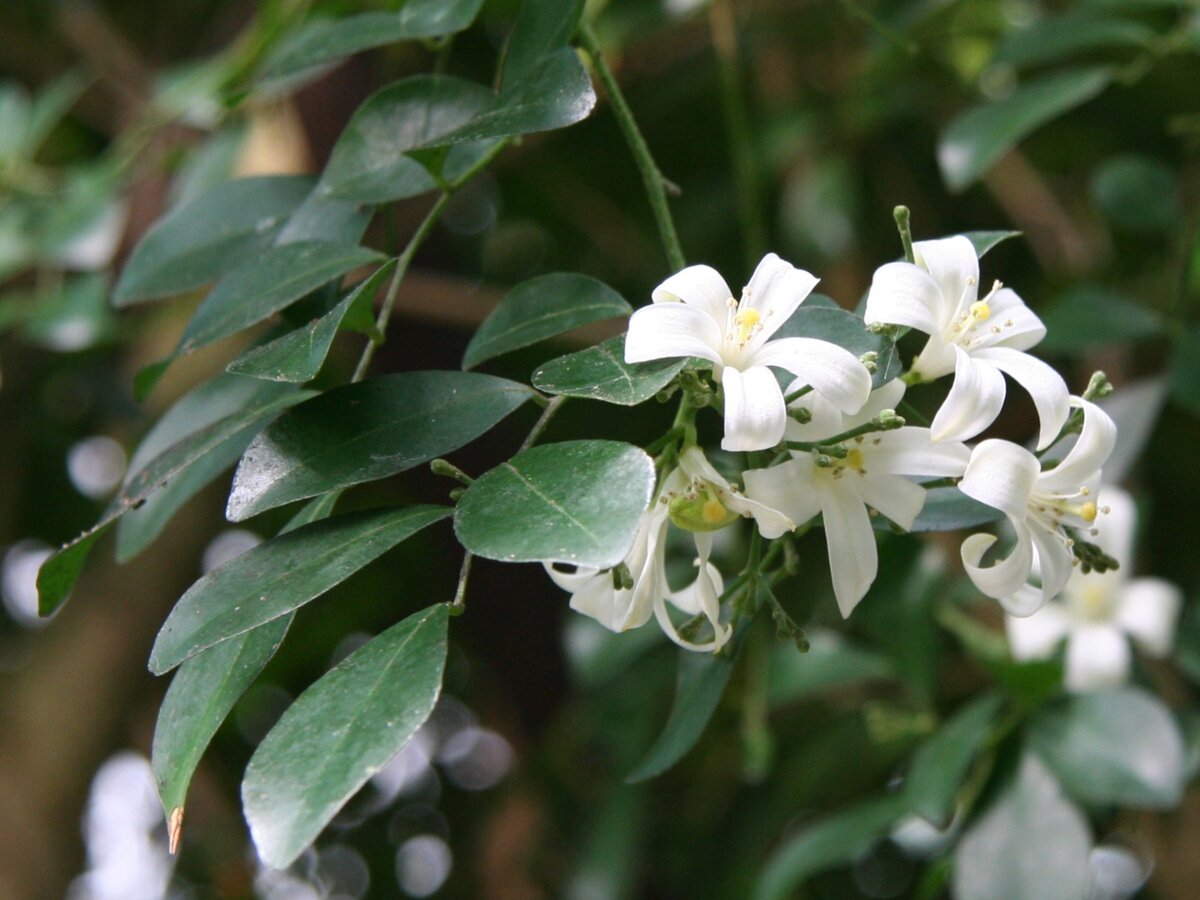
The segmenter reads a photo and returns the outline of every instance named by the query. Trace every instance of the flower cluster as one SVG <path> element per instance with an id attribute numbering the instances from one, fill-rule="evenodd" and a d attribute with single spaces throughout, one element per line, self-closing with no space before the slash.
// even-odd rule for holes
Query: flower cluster
<path id="1" fill-rule="evenodd" d="M 713 268 L 693 265 L 666 279 L 630 320 L 625 345 L 626 363 L 693 356 L 711 364 L 713 384 L 707 388 L 724 419 L 723 450 L 747 452 L 741 490 L 721 476 L 701 453 L 692 427 L 659 458 L 663 469 L 657 500 L 645 514 L 625 563 L 613 570 L 564 572 L 547 567 L 556 583 L 572 593 L 571 606 L 616 631 L 639 627 L 653 615 L 673 641 L 694 650 L 718 651 L 731 637 L 730 623 L 722 619 L 723 577 L 710 560 L 714 533 L 743 517 L 753 518 L 762 537 L 770 540 L 819 521 L 824 529 L 835 597 L 842 615 L 848 617 L 867 592 L 879 571 L 874 521 L 909 531 L 922 511 L 931 478 L 1005 514 L 1016 540 L 999 561 L 983 562 L 999 538 L 989 533 L 972 534 L 961 545 L 963 569 L 981 592 L 999 601 L 1013 618 L 1046 608 L 1038 627 L 1010 624 L 1014 649 L 1052 645 L 1067 628 L 1049 601 L 1064 590 L 1094 592 L 1093 581 L 1116 562 L 1087 539 L 1096 534 L 1101 468 L 1113 449 L 1116 429 L 1110 418 L 1090 400 L 1072 396 L 1059 373 L 1027 352 L 1044 336 L 1046 328 L 1016 293 L 997 282 L 980 296 L 978 255 L 966 236 L 913 243 L 911 262 L 888 263 L 876 271 L 865 304 L 864 324 L 882 330 L 916 329 L 929 337 L 905 374 L 872 388 L 876 361 L 814 337 L 778 336 L 779 331 L 815 287 L 818 279 L 769 253 L 737 299 Z M 995 421 L 1006 398 L 1006 374 L 1030 394 L 1040 419 L 1036 453 L 1006 440 L 989 439 L 966 445 Z M 953 374 L 952 386 L 929 427 L 910 426 L 898 413 L 907 387 Z M 666 578 L 666 539 L 672 525 L 692 536 L 698 572 L 691 586 L 674 591 Z M 1072 447 L 1057 461 L 1042 460 L 1063 439 L 1079 433 Z M 668 605 L 696 617 L 683 632 L 671 617 Z M 698 642 L 692 633 L 705 620 L 712 635 Z M 1153 644 L 1136 626 L 1116 625 Z M 1115 615 L 1115 601 L 1105 601 L 1105 615 Z M 1068 599 L 1070 609 L 1089 607 Z"/>

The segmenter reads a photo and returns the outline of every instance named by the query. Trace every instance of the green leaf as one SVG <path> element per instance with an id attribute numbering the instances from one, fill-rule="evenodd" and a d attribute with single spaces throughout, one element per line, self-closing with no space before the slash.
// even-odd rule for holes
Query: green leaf
<path id="1" fill-rule="evenodd" d="M 57 610 L 66 599 L 91 549 L 98 537 L 123 515 L 141 504 L 156 491 L 185 472 L 214 448 L 244 429 L 266 420 L 282 409 L 312 396 L 312 392 L 294 391 L 283 395 L 266 398 L 218 421 L 178 441 L 157 455 L 128 480 L 94 526 L 66 545 L 44 563 L 38 574 L 39 614 L 48 616 Z"/>
<path id="2" fill-rule="evenodd" d="M 399 509 L 387 508 L 349 514 L 317 522 L 280 535 L 253 548 L 197 580 L 179 600 L 159 632 L 151 653 L 149 667 L 154 674 L 162 674 L 203 650 L 281 616 L 318 597 L 423 528 L 452 514 L 450 509 L 436 506 L 416 506 Z"/>
<path id="3" fill-rule="evenodd" d="M 1093 174 L 1089 187 L 1089 192 L 1094 204 L 1117 226 L 1131 231 L 1146 232 L 1169 232 L 1180 222 L 1181 214 L 1176 175 L 1171 166 L 1153 156 L 1123 155 L 1107 159 Z"/>
<path id="4" fill-rule="evenodd" d="M 873 387 L 877 387 L 899 376 L 902 371 L 902 363 L 893 341 L 871 332 L 862 319 L 854 313 L 838 308 L 801 305 L 776 333 L 776 337 L 803 337 L 828 341 L 844 348 L 859 357 L 868 352 L 878 353 L 877 369 L 872 378 Z"/>
<path id="5" fill-rule="evenodd" d="M 784 705 L 812 695 L 825 689 L 865 680 L 895 678 L 895 667 L 886 657 L 872 650 L 849 641 L 833 630 L 822 629 L 806 630 L 810 646 L 808 651 L 799 653 L 794 644 L 779 642 L 772 650 L 767 696 L 769 704 L 773 707 Z"/>
<path id="6" fill-rule="evenodd" d="M 1041 711 L 1029 725 L 1029 742 L 1053 770 L 1069 793 L 1082 802 L 1129 807 L 1168 809 L 1178 805 L 1184 788 L 1184 748 L 1181 732 L 1169 710 L 1155 696 L 1134 687 L 1077 695 L 1060 704 Z"/>
<path id="7" fill-rule="evenodd" d="M 1086 818 L 1068 799 L 1055 779 L 1035 754 L 1026 752 L 1014 777 L 987 808 L 969 827 L 958 844 L 953 875 L 953 896 L 962 900 L 1057 900 L 1086 897 L 1089 879 L 1088 858 L 1093 842 Z"/>
<path id="8" fill-rule="evenodd" d="M 1036 129 L 1100 94 L 1112 80 L 1113 74 L 1110 69 L 1093 67 L 1063 71 L 1032 79 L 1018 86 L 1014 92 L 1004 99 L 971 108 L 950 123 L 942 134 L 938 148 L 938 160 L 946 185 L 955 192 L 965 189 L 985 173 L 1007 152 Z"/>
<path id="9" fill-rule="evenodd" d="M 293 210 L 303 202 L 313 186 L 310 177 L 266 176 L 223 182 L 170 212 L 155 224 L 140 241 L 121 274 L 112 301 L 119 307 L 199 288 L 253 259 L 272 244 Z"/>
<path id="10" fill-rule="evenodd" d="M 1008 33 L 997 48 L 993 63 L 1002 63 L 1023 68 L 1049 63 L 1060 63 L 1071 57 L 1092 51 L 1118 47 L 1147 48 L 1155 39 L 1156 31 L 1143 23 L 1125 18 L 1095 18 L 1086 11 L 1061 15 L 1041 20 L 1028 27 L 1014 30 Z"/>
<path id="11" fill-rule="evenodd" d="M 654 462 L 639 448 L 616 441 L 588 440 L 542 445 L 525 451 L 479 477 L 461 497 L 455 515 L 455 530 L 461 544 L 480 557 L 510 562 L 543 561 L 606 568 L 618 564 L 629 550 L 638 524 L 651 499 L 654 482 Z"/>
<path id="12" fill-rule="evenodd" d="M 261 76 L 265 79 L 276 79 L 317 66 L 328 64 L 362 51 L 408 40 L 439 37 L 463 31 L 472 24 L 482 5 L 482 0 L 410 0 L 397 12 L 368 12 L 333 20 L 321 20 L 309 22 L 295 34 L 282 41 L 265 63 Z"/>
<path id="13" fill-rule="evenodd" d="M 1156 336 L 1162 333 L 1163 323 L 1155 312 L 1139 304 L 1134 300 L 1097 285 L 1076 285 L 1041 312 L 1041 318 L 1047 329 L 1047 335 L 1039 345 L 1040 350 L 1050 353 L 1076 353 L 1106 344 L 1122 344 Z"/>
<path id="14" fill-rule="evenodd" d="M 337 334 L 343 327 L 347 318 L 365 318 L 373 325 L 369 317 L 372 301 L 379 287 L 394 267 L 395 261 L 389 260 L 350 292 L 340 303 L 324 316 L 269 342 L 249 349 L 227 365 L 227 371 L 256 378 L 282 382 L 303 383 L 315 378 L 322 367 Z"/>
<path id="15" fill-rule="evenodd" d="M 488 375 L 458 372 L 407 372 L 380 377 L 334 389 L 297 407 L 262 432 L 247 450 L 236 472 L 226 514 L 231 521 L 241 521 L 259 512 L 334 489 L 387 477 L 448 453 L 479 437 L 534 395 L 529 387 Z"/>
<path id="16" fill-rule="evenodd" d="M 463 360 L 463 369 L 469 369 L 497 356 L 528 346 L 590 323 L 616 317 L 626 317 L 632 313 L 632 307 L 610 287 L 589 276 L 572 273 L 554 273 L 526 281 L 509 291 L 479 328 L 467 346 Z"/>
<path id="17" fill-rule="evenodd" d="M 162 804 L 169 821 L 176 815 L 181 816 L 192 776 L 212 738 L 235 704 L 280 646 L 294 616 L 285 615 L 252 630 L 214 646 L 186 661 L 175 675 L 159 710 L 152 745 L 152 764 Z"/>
<path id="18" fill-rule="evenodd" d="M 432 712 L 440 691 L 447 649 L 448 606 L 441 604 L 412 615 L 361 647 L 304 692 L 282 717 L 251 757 L 242 787 L 243 806 L 258 853 L 271 866 L 284 869 L 312 842 L 345 802 L 404 747 Z"/>
<path id="19" fill-rule="evenodd" d="M 1000 520 L 1004 513 L 963 494 L 955 485 L 927 489 L 925 503 L 910 532 L 947 531 L 970 528 Z"/>
<path id="20" fill-rule="evenodd" d="M 24 153 L 31 158 L 36 155 L 41 146 L 53 130 L 88 87 L 89 81 L 79 72 L 67 72 L 59 77 L 40 92 L 31 105 L 24 137 Z"/>
<path id="21" fill-rule="evenodd" d="M 680 652 L 675 697 L 665 725 L 653 744 L 625 779 L 627 783 L 634 783 L 653 778 L 675 765 L 697 742 L 720 701 L 733 670 L 734 660 L 717 654 L 703 654 L 685 650 Z"/>
<path id="22" fill-rule="evenodd" d="M 286 224 L 277 235 L 274 244 L 281 245 L 309 241 L 355 246 L 360 243 L 374 211 L 374 206 L 364 206 L 331 197 L 318 185 L 290 216 Z"/>
<path id="23" fill-rule="evenodd" d="M 955 799 L 972 763 L 991 735 L 993 725 L 1003 703 L 1003 698 L 996 694 L 986 694 L 968 703 L 922 744 L 915 755 L 903 789 L 913 812 L 940 828 L 946 826 L 951 818 Z"/>
<path id="24" fill-rule="evenodd" d="M 999 244 L 1009 239 L 1022 236 L 1023 232 L 1010 230 L 994 230 L 992 231 L 977 231 L 963 232 L 962 235 L 970 240 L 978 257 L 982 258 L 987 252 Z"/>
<path id="25" fill-rule="evenodd" d="M 671 359 L 629 364 L 624 361 L 625 334 L 608 339 L 596 346 L 572 353 L 547 362 L 533 373 L 532 382 L 535 387 L 547 393 L 602 401 L 627 406 L 637 405 L 653 397 L 669 383 L 687 364 L 687 359 Z"/>
<path id="26" fill-rule="evenodd" d="M 583 0 L 525 0 L 518 13 L 505 50 L 501 85 L 506 86 L 519 82 L 547 55 L 569 44 L 578 26 L 584 5 Z"/>
<path id="27" fill-rule="evenodd" d="M 199 307 L 186 328 L 175 354 L 186 353 L 236 333 L 265 319 L 329 281 L 355 268 L 382 260 L 383 256 L 375 251 L 358 246 L 312 241 L 301 241 L 268 248 L 223 279 Z"/>
<path id="28" fill-rule="evenodd" d="M 1200 415 L 1200 328 L 1194 327 L 1183 332 L 1176 338 L 1170 362 L 1170 384 L 1172 400 L 1180 406 L 1195 415 Z"/>
<path id="29" fill-rule="evenodd" d="M 906 812 L 904 797 L 898 795 L 870 799 L 844 810 L 826 816 L 800 830 L 774 851 L 760 874 L 752 895 L 755 900 L 783 900 L 793 896 L 797 888 L 813 875 L 833 867 L 852 863 L 869 851 L 879 837 L 890 829 Z"/>

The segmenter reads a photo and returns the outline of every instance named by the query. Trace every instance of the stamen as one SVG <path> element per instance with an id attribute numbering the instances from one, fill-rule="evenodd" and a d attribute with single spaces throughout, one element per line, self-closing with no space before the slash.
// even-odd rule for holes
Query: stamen
<path id="1" fill-rule="evenodd" d="M 725 521 L 729 513 L 717 498 L 710 498 L 703 505 L 701 511 L 701 517 L 706 523 L 714 525 Z"/>

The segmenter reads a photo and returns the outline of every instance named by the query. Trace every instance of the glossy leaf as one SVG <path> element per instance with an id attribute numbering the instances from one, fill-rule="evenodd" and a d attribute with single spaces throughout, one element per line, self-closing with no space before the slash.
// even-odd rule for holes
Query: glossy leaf
<path id="1" fill-rule="evenodd" d="M 650 457 L 637 447 L 615 441 L 589 440 L 550 444 L 531 448 L 479 477 L 460 498 L 455 517 L 455 531 L 461 543 L 477 556 L 509 562 L 548 561 L 603 568 L 618 564 L 629 550 L 638 524 L 651 498 L 654 482 L 654 467 Z"/>
<path id="2" fill-rule="evenodd" d="M 1067 799 L 1057 781 L 1036 754 L 1026 752 L 1014 777 L 967 830 L 958 844 L 953 875 L 953 895 L 960 900 L 1056 900 L 1085 897 L 1088 885 L 1088 856 L 1092 846 L 1091 832 L 1082 813 Z"/>
<path id="3" fill-rule="evenodd" d="M 1168 809 L 1178 805 L 1185 785 L 1184 748 L 1180 730 L 1169 710 L 1155 696 L 1134 687 L 1076 695 L 1063 703 L 1042 711 L 1030 725 L 1030 742 L 1070 793 L 1083 802 L 1117 806 Z"/>
<path id="4" fill-rule="evenodd" d="M 687 359 L 671 359 L 629 364 L 624 361 L 625 335 L 618 335 L 592 347 L 551 360 L 535 371 L 532 376 L 533 386 L 547 393 L 597 400 L 627 406 L 637 405 L 651 398 L 666 386 L 687 364 Z"/>
<path id="5" fill-rule="evenodd" d="M 1023 68 L 1048 63 L 1059 63 L 1071 57 L 1097 50 L 1112 48 L 1145 48 L 1156 38 L 1156 32 L 1146 24 L 1127 18 L 1096 17 L 1085 12 L 1076 12 L 1047 18 L 1009 33 L 998 47 L 993 62 Z"/>
<path id="6" fill-rule="evenodd" d="M 524 0 L 518 13 L 505 51 L 501 85 L 505 87 L 519 82 L 547 55 L 569 44 L 578 26 L 584 5 L 583 0 Z"/>
<path id="7" fill-rule="evenodd" d="M 868 852 L 880 836 L 888 831 L 906 812 L 902 796 L 890 796 L 872 799 L 827 816 L 799 830 L 771 855 L 759 877 L 752 896 L 756 900 L 783 900 L 793 896 L 797 888 L 813 875 L 830 868 L 850 864 Z"/>
<path id="8" fill-rule="evenodd" d="M 181 474 L 212 450 L 234 435 L 253 425 L 260 424 L 283 409 L 312 396 L 312 392 L 294 391 L 250 405 L 180 440 L 153 458 L 126 483 L 95 525 L 47 559 L 40 569 L 38 577 L 39 613 L 44 616 L 52 614 L 66 599 L 96 539 L 123 515 L 142 503 L 156 491 Z"/>
<path id="9" fill-rule="evenodd" d="M 311 178 L 291 176 L 262 176 L 221 183 L 170 212 L 153 226 L 138 244 L 122 272 L 112 300 L 119 307 L 199 288 L 253 259 L 272 244 L 294 209 L 304 201 L 313 186 Z"/>
<path id="10" fill-rule="evenodd" d="M 410 0 L 397 12 L 368 12 L 333 20 L 320 20 L 307 23 L 299 32 L 283 41 L 264 65 L 262 78 L 276 79 L 317 66 L 328 64 L 362 51 L 408 40 L 439 37 L 462 31 L 470 26 L 482 5 L 482 0 Z"/>
<path id="11" fill-rule="evenodd" d="M 946 827 L 954 810 L 954 801 L 975 758 L 991 736 L 992 728 L 1003 702 L 999 695 L 989 694 L 977 698 L 961 709 L 920 746 L 915 755 L 903 789 L 910 802 L 912 811 L 937 827 Z"/>
<path id="12" fill-rule="evenodd" d="M 914 532 L 949 531 L 976 527 L 1003 519 L 1003 513 L 964 494 L 954 485 L 927 489 L 925 504 L 910 530 Z"/>
<path id="13" fill-rule="evenodd" d="M 297 383 L 304 383 L 316 377 L 322 367 L 336 336 L 346 323 L 347 317 L 361 319 L 364 315 L 373 328 L 369 315 L 373 299 L 379 287 L 390 274 L 394 265 L 394 259 L 378 269 L 354 289 L 326 315 L 269 342 L 249 349 L 229 364 L 226 371 L 267 380 Z"/>
<path id="14" fill-rule="evenodd" d="M 1010 239 L 1022 236 L 1023 232 L 1010 230 L 994 230 L 992 231 L 977 231 L 963 232 L 963 236 L 970 240 L 978 257 L 982 258 L 986 253 L 1001 243 Z"/>
<path id="15" fill-rule="evenodd" d="M 1080 285 L 1071 289 L 1041 312 L 1040 316 L 1047 329 L 1047 336 L 1039 345 L 1039 350 L 1050 353 L 1061 352 L 1079 352 L 1107 344 L 1121 344 L 1153 337 L 1163 333 L 1163 324 L 1157 313 L 1139 304 L 1133 299 L 1098 286 Z"/>
<path id="16" fill-rule="evenodd" d="M 256 750 L 248 765 L 242 788 L 243 806 L 258 853 L 271 866 L 284 869 L 315 839 L 344 803 L 407 744 L 432 711 L 440 691 L 447 649 L 448 606 L 436 605 L 410 616 L 357 650 L 305 691 L 285 713 Z"/>
<path id="17" fill-rule="evenodd" d="M 160 675 L 208 647 L 275 619 L 318 597 L 423 528 L 451 514 L 449 507 L 416 506 L 399 509 L 389 508 L 349 514 L 314 523 L 280 535 L 253 548 L 197 580 L 179 600 L 159 632 L 150 657 L 150 671 Z"/>
<path id="18" fill-rule="evenodd" d="M 824 340 L 841 346 L 857 356 L 870 352 L 878 353 L 877 369 L 872 378 L 873 387 L 878 387 L 900 375 L 902 364 L 893 341 L 871 332 L 862 319 L 854 313 L 842 309 L 823 306 L 810 306 L 806 304 L 799 307 L 790 318 L 776 333 L 776 337 L 804 337 Z"/>
<path id="19" fill-rule="evenodd" d="M 653 744 L 625 779 L 627 783 L 634 783 L 653 778 L 675 765 L 696 743 L 720 701 L 733 669 L 734 659 L 719 655 L 681 651 L 679 658 L 679 666 L 674 700 L 665 725 Z"/>
<path id="20" fill-rule="evenodd" d="M 497 356 L 528 346 L 590 323 L 616 317 L 626 317 L 632 313 L 632 307 L 610 287 L 589 276 L 572 273 L 556 273 L 538 277 L 522 283 L 506 294 L 473 336 L 466 349 L 463 360 L 463 369 L 469 369 Z"/>
<path id="21" fill-rule="evenodd" d="M 457 372 L 410 372 L 383 376 L 330 391 L 294 409 L 262 432 L 248 448 L 236 472 L 226 514 L 231 521 L 241 521 L 259 512 L 334 489 L 390 476 L 454 450 L 483 434 L 534 395 L 529 387 L 488 375 Z"/>
<path id="22" fill-rule="evenodd" d="M 1114 76 L 1108 68 L 1080 68 L 1038 77 L 1021 84 L 1006 98 L 969 109 L 948 125 L 939 140 L 938 159 L 945 183 L 953 191 L 962 191 L 984 174 L 1007 152 L 1036 129 L 1096 96 L 1106 88 Z"/>
<path id="23" fill-rule="evenodd" d="M 277 235 L 274 244 L 279 245 L 310 241 L 356 246 L 360 243 L 372 216 L 373 208 L 331 197 L 317 185 L 310 194 L 292 213 L 287 222 Z"/>

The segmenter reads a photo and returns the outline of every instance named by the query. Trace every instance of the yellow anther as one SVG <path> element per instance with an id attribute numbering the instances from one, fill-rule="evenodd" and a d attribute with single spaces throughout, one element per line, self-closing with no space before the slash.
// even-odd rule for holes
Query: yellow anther
<path id="1" fill-rule="evenodd" d="M 845 465 L 853 469 L 861 471 L 864 465 L 864 457 L 861 449 L 855 448 L 849 450 L 845 459 Z"/>
<path id="2" fill-rule="evenodd" d="M 719 524 L 725 522 L 729 514 L 725 507 L 721 504 L 719 500 L 713 498 L 706 501 L 703 505 L 701 511 L 701 516 L 704 521 L 709 524 Z"/>
<path id="3" fill-rule="evenodd" d="M 757 310 L 748 308 L 738 312 L 734 318 L 735 324 L 738 330 L 738 337 L 739 341 L 744 342 L 748 340 L 752 333 L 755 327 L 759 324 L 761 317 Z"/>
<path id="4" fill-rule="evenodd" d="M 1095 502 L 1089 501 L 1081 505 L 1079 509 L 1079 517 L 1090 524 L 1096 520 L 1098 510 Z"/>
<path id="5" fill-rule="evenodd" d="M 986 301 L 977 301 L 969 306 L 969 314 L 974 320 L 982 322 L 987 320 L 991 314 L 990 307 Z"/>

